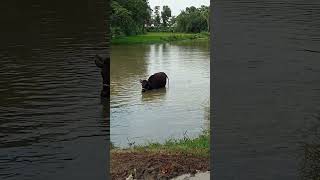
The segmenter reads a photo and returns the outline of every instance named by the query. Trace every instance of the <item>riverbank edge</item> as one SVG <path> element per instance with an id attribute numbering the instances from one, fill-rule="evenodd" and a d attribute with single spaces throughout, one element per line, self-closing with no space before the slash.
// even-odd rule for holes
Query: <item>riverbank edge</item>
<path id="1" fill-rule="evenodd" d="M 149 142 L 145 145 L 133 146 L 130 148 L 124 148 L 111 147 L 110 153 L 111 157 L 110 166 L 111 164 L 111 173 L 112 179 L 125 179 L 131 175 L 135 178 L 146 178 L 146 176 L 151 176 L 155 178 L 173 178 L 184 174 L 210 171 L 209 163 L 210 161 L 210 135 L 209 131 L 205 131 L 200 135 L 193 139 L 186 137 L 179 139 L 169 139 L 164 143 L 159 143 Z"/>
<path id="2" fill-rule="evenodd" d="M 111 39 L 111 44 L 114 45 L 121 45 L 140 44 L 156 44 L 173 42 L 180 41 L 209 40 L 210 38 L 210 33 L 206 32 L 198 33 L 181 33 L 161 32 L 148 32 L 148 33 L 140 35 L 130 36 L 125 36 Z"/>

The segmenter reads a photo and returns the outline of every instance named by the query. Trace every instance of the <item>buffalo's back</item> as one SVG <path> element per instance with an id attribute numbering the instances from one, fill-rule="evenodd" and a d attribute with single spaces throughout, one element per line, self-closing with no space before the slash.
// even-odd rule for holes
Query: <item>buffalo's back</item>
<path id="1" fill-rule="evenodd" d="M 161 72 L 157 73 L 156 73 L 150 76 L 148 80 L 149 84 L 152 88 L 160 88 L 165 87 L 166 83 L 166 81 L 167 75 L 165 73 Z"/>

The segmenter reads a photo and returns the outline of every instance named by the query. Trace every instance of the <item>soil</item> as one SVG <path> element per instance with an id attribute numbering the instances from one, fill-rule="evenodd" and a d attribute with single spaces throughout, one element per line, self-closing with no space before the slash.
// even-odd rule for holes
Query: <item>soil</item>
<path id="1" fill-rule="evenodd" d="M 133 175 L 133 178 L 139 180 L 165 180 L 170 179 L 176 177 L 180 175 L 189 173 L 194 174 L 198 172 L 205 172 L 210 170 L 209 165 L 209 158 L 203 157 L 198 157 L 193 155 L 183 154 L 176 154 L 145 152 L 111 152 L 111 180 L 125 180 L 130 174 Z"/>

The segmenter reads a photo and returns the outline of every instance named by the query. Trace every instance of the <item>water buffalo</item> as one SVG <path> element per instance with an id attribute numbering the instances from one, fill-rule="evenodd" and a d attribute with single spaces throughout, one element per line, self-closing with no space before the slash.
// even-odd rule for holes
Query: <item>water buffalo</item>
<path id="1" fill-rule="evenodd" d="M 101 91 L 101 96 L 104 97 L 108 97 L 110 92 L 110 87 L 109 89 L 110 83 L 110 57 L 102 57 L 98 55 L 96 55 L 95 58 L 95 62 L 96 66 L 100 68 L 101 70 L 101 74 L 103 81 L 103 87 Z"/>
<path id="2" fill-rule="evenodd" d="M 145 92 L 147 90 L 157 89 L 162 88 L 166 86 L 166 79 L 168 78 L 168 86 L 169 84 L 169 80 L 168 76 L 163 72 L 159 72 L 152 75 L 147 79 L 149 80 L 140 80 L 140 82 L 142 86 L 142 92 Z"/>

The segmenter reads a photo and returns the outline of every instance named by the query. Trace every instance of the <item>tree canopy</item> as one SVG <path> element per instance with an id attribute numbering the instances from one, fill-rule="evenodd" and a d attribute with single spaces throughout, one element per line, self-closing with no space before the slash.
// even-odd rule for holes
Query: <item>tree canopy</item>
<path id="1" fill-rule="evenodd" d="M 153 23 L 155 27 L 159 27 L 161 24 L 160 11 L 159 13 L 160 7 L 161 6 L 155 6 L 154 15 L 155 13 Z"/>
<path id="2" fill-rule="evenodd" d="M 187 32 L 198 33 L 202 31 L 209 31 L 209 7 L 207 6 L 202 6 L 199 8 L 197 8 L 193 6 L 189 7 L 188 7 L 179 14 L 176 19 L 176 31 L 183 32 Z"/>
<path id="3" fill-rule="evenodd" d="M 209 7 L 204 5 L 198 8 L 194 7 L 195 6 L 188 7 L 184 10 L 177 16 L 172 16 L 170 7 L 166 5 L 162 7 L 162 12 L 159 6 L 155 6 L 153 11 L 150 7 L 148 0 L 111 0 L 111 32 L 113 37 L 134 35 L 141 34 L 145 33 L 147 30 L 152 31 L 173 31 L 177 32 L 198 33 L 204 31 L 209 31 Z M 149 27 L 146 30 L 145 27 Z"/>
<path id="4" fill-rule="evenodd" d="M 167 27 L 168 21 L 171 16 L 171 8 L 170 10 L 169 6 L 163 6 L 163 9 L 161 13 L 163 27 Z"/>
<path id="5" fill-rule="evenodd" d="M 148 0 L 112 0 L 111 3 L 111 10 L 112 8 L 111 17 L 111 28 L 113 36 L 126 35 L 132 35 L 144 33 L 145 29 L 144 30 L 145 24 L 146 24 L 150 23 L 151 19 L 151 17 L 152 9 L 149 7 Z"/>

